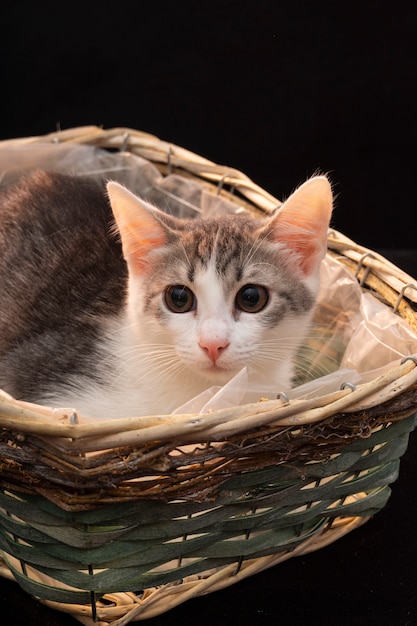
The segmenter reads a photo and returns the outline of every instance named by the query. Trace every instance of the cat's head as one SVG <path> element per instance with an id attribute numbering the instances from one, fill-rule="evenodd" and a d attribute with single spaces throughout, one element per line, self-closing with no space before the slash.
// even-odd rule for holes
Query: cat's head
<path id="1" fill-rule="evenodd" d="M 182 220 L 169 216 L 140 199 L 116 182 L 108 183 L 108 192 L 129 272 L 128 303 L 130 319 L 145 343 L 169 346 L 183 364 L 195 374 L 213 382 L 222 384 L 245 365 L 262 375 L 269 375 L 281 367 L 292 375 L 291 360 L 307 329 L 315 302 L 319 279 L 320 264 L 326 250 L 327 234 L 332 208 L 332 193 L 327 177 L 319 176 L 311 179 L 296 190 L 272 217 L 256 218 L 243 213 L 206 219 Z"/>

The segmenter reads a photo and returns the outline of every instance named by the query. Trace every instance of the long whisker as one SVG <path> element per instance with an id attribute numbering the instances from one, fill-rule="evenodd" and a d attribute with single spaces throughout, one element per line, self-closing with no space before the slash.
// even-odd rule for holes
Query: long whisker
<path id="1" fill-rule="evenodd" d="M 324 347 L 323 340 L 323 336 L 320 332 L 316 334 L 311 333 L 306 338 L 305 342 L 298 349 L 296 346 L 297 337 L 285 337 L 262 341 L 257 348 L 253 362 L 257 369 L 268 372 L 271 364 L 282 365 L 286 363 L 292 358 L 294 367 L 297 373 L 297 377 L 302 379 L 306 378 L 310 379 L 325 375 L 337 369 L 340 364 L 341 355 L 338 340 L 333 341 L 327 338 Z M 322 346 L 321 350 L 312 348 L 307 341 L 312 341 L 316 342 L 318 347 Z M 295 355 L 291 356 L 295 349 Z"/>

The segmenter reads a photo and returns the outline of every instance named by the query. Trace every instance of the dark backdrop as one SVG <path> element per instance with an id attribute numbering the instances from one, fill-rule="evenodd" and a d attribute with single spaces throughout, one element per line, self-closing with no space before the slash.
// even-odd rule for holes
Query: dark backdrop
<path id="1" fill-rule="evenodd" d="M 238 168 L 280 198 L 317 170 L 330 173 L 338 197 L 333 225 L 363 245 L 384 251 L 412 274 L 417 275 L 415 231 L 416 102 L 415 98 L 417 7 L 411 2 L 274 0 L 230 1 L 189 0 L 116 2 L 38 2 L 17 0 L 2 7 L 0 48 L 1 78 L 0 139 L 41 134 L 77 125 L 127 126 L 150 132 L 215 161 Z M 222 592 L 189 603 L 150 623 L 250 624 L 405 626 L 417 624 L 417 541 L 415 537 L 417 453 L 415 440 L 407 453 L 389 505 L 371 523 L 314 555 L 295 559 Z M 5 623 L 59 625 L 76 623 L 67 616 L 54 613 L 26 599 L 15 584 L 0 579 L 0 596 Z"/>
<path id="2" fill-rule="evenodd" d="M 289 194 L 297 184 L 318 170 L 330 173 L 338 198 L 334 226 L 372 248 L 415 248 L 413 218 L 417 133 L 414 85 L 416 81 L 417 9 L 408 1 L 361 1 L 256 0 L 165 0 L 140 2 L 120 0 L 110 5 L 95 0 L 65 3 L 47 0 L 40 2 L 17 0 L 1 11 L 2 108 L 0 138 L 40 134 L 77 125 L 128 126 L 154 133 L 217 162 L 239 168 L 277 197 Z"/>

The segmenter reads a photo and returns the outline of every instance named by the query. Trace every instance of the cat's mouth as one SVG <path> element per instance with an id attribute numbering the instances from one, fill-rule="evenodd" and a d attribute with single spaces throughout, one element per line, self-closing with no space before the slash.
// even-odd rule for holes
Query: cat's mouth
<path id="1" fill-rule="evenodd" d="M 213 374 L 225 372 L 227 371 L 227 368 L 222 367 L 217 364 L 211 364 L 205 368 L 204 369 L 205 372 L 213 373 Z"/>
<path id="2" fill-rule="evenodd" d="M 223 366 L 219 363 L 210 363 L 205 366 L 200 368 L 200 372 L 205 376 L 212 382 L 220 384 L 225 384 L 238 370 L 235 368 L 228 367 L 223 365 Z"/>

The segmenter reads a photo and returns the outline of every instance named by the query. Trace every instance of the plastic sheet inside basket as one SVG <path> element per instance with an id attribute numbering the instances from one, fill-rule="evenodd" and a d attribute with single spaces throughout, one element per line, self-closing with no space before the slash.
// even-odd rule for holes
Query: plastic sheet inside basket
<path id="1" fill-rule="evenodd" d="M 417 326 L 414 308 L 404 301 L 409 278 L 381 260 L 374 261 L 383 278 L 373 283 L 361 260 L 369 254 L 336 233 L 323 266 L 320 299 L 309 338 L 300 351 L 297 386 L 287 395 L 271 389 L 271 400 L 237 407 L 247 389 L 244 369 L 224 389 L 212 389 L 179 409 L 177 415 L 90 422 L 83 416 L 73 422 L 71 412 L 49 412 L 44 408 L 17 402 L 0 393 L 0 574 L 16 580 L 30 594 L 53 607 L 70 613 L 84 624 L 102 623 L 118 626 L 157 615 L 190 598 L 220 589 L 284 560 L 325 546 L 364 522 L 385 505 L 414 425 L 417 406 Z M 0 143 L 0 184 L 8 184 L 30 168 L 47 168 L 117 180 L 169 212 L 188 217 L 251 209 L 243 196 L 222 194 L 223 174 L 212 164 L 188 154 L 171 168 L 170 151 L 161 156 L 159 139 L 139 134 L 135 153 L 125 151 L 124 134 L 79 130 L 52 140 L 16 141 Z M 275 208 L 269 196 L 267 210 Z M 353 249 L 353 260 L 344 253 Z M 257 390 L 250 390 L 259 401 Z"/>

